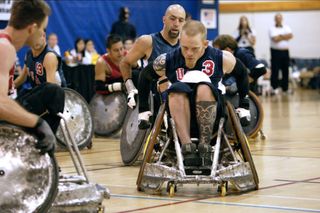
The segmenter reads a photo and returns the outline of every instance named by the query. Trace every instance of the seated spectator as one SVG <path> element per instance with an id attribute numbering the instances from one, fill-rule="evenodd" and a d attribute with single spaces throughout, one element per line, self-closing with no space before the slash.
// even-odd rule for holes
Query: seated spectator
<path id="1" fill-rule="evenodd" d="M 58 38 L 56 34 L 54 33 L 52 33 L 48 35 L 47 44 L 48 42 L 48 49 L 51 50 L 55 51 L 59 56 L 61 56 L 60 47 L 59 49 L 58 42 Z"/>
<path id="2" fill-rule="evenodd" d="M 98 59 L 100 55 L 97 52 L 95 48 L 94 43 L 91 39 L 87 39 L 85 43 L 85 55 L 83 59 L 83 64 L 91 64 L 95 65 L 96 64 Z"/>
<path id="3" fill-rule="evenodd" d="M 75 42 L 75 44 L 74 49 L 73 49 L 70 51 L 66 51 L 65 54 L 65 60 L 67 65 L 73 67 L 71 66 L 76 66 L 83 63 L 83 59 L 85 55 L 85 43 L 84 39 L 80 38 L 77 38 Z"/>
<path id="4" fill-rule="evenodd" d="M 124 42 L 124 48 L 126 52 L 126 53 L 132 48 L 134 43 L 134 39 L 128 38 L 129 39 L 125 39 Z"/>

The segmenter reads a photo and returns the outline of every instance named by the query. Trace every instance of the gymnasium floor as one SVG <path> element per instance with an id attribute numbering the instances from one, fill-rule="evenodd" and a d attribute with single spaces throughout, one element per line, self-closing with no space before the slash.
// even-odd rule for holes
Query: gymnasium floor
<path id="1" fill-rule="evenodd" d="M 120 155 L 119 138 L 95 138 L 92 150 L 85 149 L 81 152 L 88 170 L 91 181 L 108 187 L 111 191 L 111 199 L 104 202 L 107 212 L 181 212 L 185 213 L 190 212 L 269 212 L 320 212 L 320 92 L 313 90 L 298 90 L 292 95 L 287 95 L 268 97 L 261 97 L 265 113 L 263 130 L 268 138 L 263 142 L 259 137 L 250 142 L 251 150 L 260 179 L 260 190 L 248 192 L 241 194 L 233 193 L 221 198 L 217 192 L 217 188 L 210 185 L 184 185 L 180 187 L 174 197 L 169 197 L 164 186 L 161 195 L 149 195 L 136 190 L 136 181 L 139 165 L 129 167 L 123 166 Z M 63 173 L 75 173 L 67 153 L 59 152 L 57 157 Z"/>

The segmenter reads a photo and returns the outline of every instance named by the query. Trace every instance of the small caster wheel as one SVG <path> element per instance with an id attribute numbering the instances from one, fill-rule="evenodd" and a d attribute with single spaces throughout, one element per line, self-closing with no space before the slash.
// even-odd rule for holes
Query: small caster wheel
<path id="1" fill-rule="evenodd" d="M 105 213 L 105 208 L 103 206 L 99 206 L 101 207 L 98 207 L 97 212 L 100 213 Z"/>
<path id="2" fill-rule="evenodd" d="M 266 137 L 262 130 L 258 131 L 260 132 L 260 139 L 262 140 L 266 140 Z"/>
<path id="3" fill-rule="evenodd" d="M 225 182 L 221 183 L 218 187 L 218 191 L 222 197 L 226 196 L 227 192 L 227 182 Z"/>
<path id="4" fill-rule="evenodd" d="M 89 150 L 92 149 L 93 144 L 91 140 L 90 142 L 87 146 L 87 147 Z"/>
<path id="5" fill-rule="evenodd" d="M 177 190 L 176 184 L 175 183 L 170 181 L 169 183 L 168 181 L 167 188 L 167 192 L 168 192 L 170 197 L 173 197 L 175 193 Z"/>

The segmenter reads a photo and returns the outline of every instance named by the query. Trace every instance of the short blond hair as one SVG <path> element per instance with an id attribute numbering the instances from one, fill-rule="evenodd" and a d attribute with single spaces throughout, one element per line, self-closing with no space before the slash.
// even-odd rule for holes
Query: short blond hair
<path id="1" fill-rule="evenodd" d="M 186 22 L 182 29 L 182 33 L 184 33 L 188 36 L 197 36 L 195 35 L 201 34 L 202 39 L 206 40 L 207 38 L 207 30 L 205 26 L 199 21 L 195 20 L 191 20 Z"/>

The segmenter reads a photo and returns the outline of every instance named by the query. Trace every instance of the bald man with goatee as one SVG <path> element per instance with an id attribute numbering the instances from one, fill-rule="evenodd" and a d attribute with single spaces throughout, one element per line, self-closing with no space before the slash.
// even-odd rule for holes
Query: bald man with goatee
<path id="1" fill-rule="evenodd" d="M 169 6 L 166 10 L 162 20 L 163 22 L 163 29 L 159 32 L 148 35 L 143 35 L 138 38 L 135 42 L 133 47 L 123 59 L 120 63 L 120 68 L 126 87 L 128 94 L 128 106 L 133 109 L 136 105 L 136 101 L 133 97 L 139 93 L 138 92 L 132 80 L 132 70 L 131 68 L 138 60 L 143 59 L 149 62 L 148 63 L 152 62 L 155 58 L 161 54 L 166 53 L 178 47 L 179 45 L 179 35 L 184 24 L 185 23 L 186 13 L 184 9 L 180 4 L 174 4 Z M 152 112 L 143 114 L 139 114 L 139 119 L 147 120 L 151 113 Z M 140 106 L 139 109 L 143 107 L 142 112 L 148 111 L 144 109 L 149 106 Z"/>

